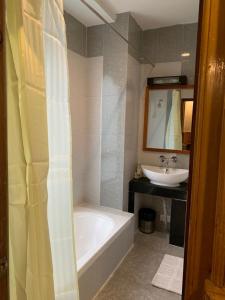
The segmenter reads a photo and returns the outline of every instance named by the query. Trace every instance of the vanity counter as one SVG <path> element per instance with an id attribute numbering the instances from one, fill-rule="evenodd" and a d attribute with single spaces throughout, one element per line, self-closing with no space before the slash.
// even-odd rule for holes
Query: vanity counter
<path id="1" fill-rule="evenodd" d="M 171 215 L 170 234 L 170 243 L 179 246 L 184 246 L 185 217 L 186 213 L 186 206 L 188 187 L 188 183 L 183 183 L 179 185 L 181 186 L 175 187 L 160 186 L 151 183 L 149 179 L 145 177 L 138 179 L 132 179 L 129 183 L 129 188 L 128 211 L 134 214 L 134 209 L 135 193 L 140 193 L 152 195 L 172 199 Z"/>
<path id="2" fill-rule="evenodd" d="M 182 201 L 186 201 L 187 197 L 187 183 L 182 183 L 180 186 L 176 187 L 171 187 L 163 186 L 152 184 L 148 178 L 147 177 L 143 177 L 139 179 L 132 179 L 129 183 L 129 203 L 128 208 L 129 212 L 134 212 L 134 205 L 132 197 L 132 193 L 141 193 L 153 195 L 163 197 L 178 199 Z"/>

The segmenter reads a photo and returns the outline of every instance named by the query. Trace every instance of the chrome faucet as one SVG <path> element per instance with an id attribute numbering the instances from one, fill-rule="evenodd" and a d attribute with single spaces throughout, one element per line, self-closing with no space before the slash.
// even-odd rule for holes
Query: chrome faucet
<path id="1" fill-rule="evenodd" d="M 169 162 L 172 161 L 174 163 L 178 162 L 177 161 L 177 156 L 174 155 L 170 157 L 165 157 L 164 155 L 160 155 L 160 161 L 163 167 L 163 163 L 165 168 L 166 168 L 165 173 L 167 174 L 169 171 Z"/>

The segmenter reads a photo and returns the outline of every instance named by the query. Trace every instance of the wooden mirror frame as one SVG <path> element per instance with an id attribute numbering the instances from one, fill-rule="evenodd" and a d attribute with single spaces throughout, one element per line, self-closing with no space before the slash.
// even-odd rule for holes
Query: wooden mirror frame
<path id="1" fill-rule="evenodd" d="M 194 85 L 180 85 L 170 84 L 166 84 L 164 85 L 154 85 L 148 86 L 146 87 L 145 96 L 144 114 L 144 118 L 143 137 L 143 151 L 165 152 L 170 153 L 174 153 L 189 154 L 190 152 L 190 150 L 186 150 L 186 149 L 183 150 L 169 149 L 155 148 L 147 147 L 148 124 L 149 114 L 149 96 L 150 90 L 154 90 L 171 89 L 194 89 Z M 193 102 L 193 99 L 189 99 L 192 100 Z"/>

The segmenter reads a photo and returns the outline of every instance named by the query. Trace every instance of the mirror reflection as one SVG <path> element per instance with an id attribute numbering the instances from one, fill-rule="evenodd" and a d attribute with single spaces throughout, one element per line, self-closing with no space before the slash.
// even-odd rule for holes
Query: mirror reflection
<path id="1" fill-rule="evenodd" d="M 146 135 L 145 133 L 146 139 L 144 142 L 144 148 L 147 150 L 172 150 L 184 152 L 190 149 L 191 143 L 191 129 L 192 123 L 193 101 L 193 88 L 188 89 L 184 88 L 175 88 L 172 87 L 160 89 L 160 87 L 147 89 L 146 102 L 146 109 L 145 114 L 146 118 Z"/>

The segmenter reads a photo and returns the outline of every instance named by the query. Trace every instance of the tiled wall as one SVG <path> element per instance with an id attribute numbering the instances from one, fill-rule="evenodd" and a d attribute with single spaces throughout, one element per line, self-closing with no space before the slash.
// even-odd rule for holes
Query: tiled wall
<path id="1" fill-rule="evenodd" d="M 130 44 L 129 49 L 129 54 L 141 62 L 147 64 L 150 60 L 152 63 L 171 62 L 175 62 L 180 61 L 182 65 L 182 75 L 187 75 L 190 84 L 194 82 L 195 64 L 197 37 L 197 23 L 171 26 L 143 31 L 132 16 L 131 14 L 127 13 L 119 14 L 117 21 L 113 26 L 122 34 L 129 39 Z M 106 25 L 99 25 L 86 28 L 86 27 L 74 18 L 65 12 L 65 19 L 67 27 L 67 38 L 68 48 L 73 51 L 84 56 L 92 57 L 103 56 L 104 40 L 104 33 L 108 26 Z M 181 53 L 188 52 L 192 55 L 185 58 L 181 57 Z M 148 62 L 145 58 L 144 57 L 148 58 Z"/>
<path id="2" fill-rule="evenodd" d="M 91 176 L 92 186 L 86 186 L 87 178 L 84 168 L 79 169 L 79 163 L 74 165 L 75 175 L 75 185 L 76 199 L 86 200 L 108 206 L 126 210 L 127 202 L 128 182 L 133 176 L 137 162 L 157 165 L 159 153 L 142 151 L 143 115 L 144 92 L 146 84 L 146 78 L 153 74 L 164 75 L 166 62 L 168 75 L 176 75 L 175 71 L 179 65 L 180 73 L 188 75 L 191 83 L 193 80 L 197 25 L 193 24 L 173 26 L 169 28 L 154 29 L 143 32 L 130 14 L 126 13 L 118 16 L 115 26 L 123 35 L 129 39 L 133 47 L 130 47 L 106 25 L 102 25 L 86 28 L 70 16 L 66 16 L 68 48 L 83 56 L 80 61 L 85 57 L 97 57 L 102 56 L 101 61 L 103 71 L 102 78 L 102 103 L 98 97 L 86 106 L 87 102 L 77 104 L 72 107 L 77 129 L 88 114 L 91 126 L 86 132 L 90 131 L 90 136 L 81 136 L 77 131 L 73 132 L 74 149 L 79 148 L 75 161 L 84 155 L 81 149 L 89 149 L 87 155 L 90 159 L 90 164 L 98 157 Z M 82 74 L 78 67 L 76 73 L 78 78 L 73 78 L 71 85 L 75 95 L 79 85 L 79 77 L 83 77 L 83 83 L 88 76 Z M 188 168 L 189 160 L 189 155 L 179 155 L 177 166 Z M 139 197 L 139 205 L 155 206 L 155 201 L 148 197 Z M 158 66 L 154 69 L 144 61 L 140 64 L 142 52 Z M 163 203 L 160 199 L 155 207 L 159 216 L 163 211 Z M 100 76 L 91 72 L 92 83 L 98 85 Z M 187 59 L 181 59 L 180 52 L 191 52 L 191 57 Z M 96 120 L 99 136 L 95 137 L 91 127 L 96 128 L 93 124 Z M 98 146 L 88 147 L 97 139 Z M 91 197 L 92 190 L 96 196 Z M 95 177 L 96 168 L 99 168 Z M 82 88 L 87 90 L 87 85 Z M 95 69 L 93 60 L 93 71 Z M 93 113 L 95 120 L 91 117 Z"/>
<path id="3" fill-rule="evenodd" d="M 75 186 L 75 199 L 78 201 L 85 201 L 97 203 L 108 206 L 123 209 L 123 187 L 124 153 L 125 117 L 126 99 L 127 71 L 128 49 L 127 44 L 111 30 L 109 26 L 95 26 L 90 28 L 86 28 L 72 17 L 65 13 L 67 28 L 67 35 L 69 52 L 69 62 L 71 75 L 72 99 L 73 145 L 73 150 Z M 90 81 L 94 85 L 101 83 L 103 88 L 101 99 L 96 105 L 91 105 L 96 101 L 91 100 L 87 93 L 90 88 L 88 85 Z M 128 37 L 129 14 L 123 14 L 118 16 L 116 23 L 114 24 L 122 33 Z M 100 55 L 104 55 L 103 78 L 101 78 L 94 73 L 94 66 L 92 60 L 92 66 L 90 59 L 98 59 Z M 96 126 L 94 122 L 99 123 L 98 129 L 100 134 L 96 136 L 92 131 Z M 92 126 L 87 126 L 87 122 L 91 117 Z M 96 138 L 99 145 L 94 145 Z M 93 57 L 88 60 L 84 57 Z M 97 172 L 92 172 L 91 168 Z"/>
<path id="4" fill-rule="evenodd" d="M 127 45 L 109 26 L 105 26 L 104 31 L 104 42 L 103 55 L 104 59 L 103 74 L 102 112 L 102 134 L 101 143 L 102 147 L 101 160 L 101 204 L 105 206 L 121 209 L 123 209 L 123 187 L 124 165 L 124 146 L 125 124 L 126 95 L 127 79 L 128 47 Z M 127 14 L 118 17 L 116 25 L 125 35 L 128 35 L 128 29 Z"/>
<path id="5" fill-rule="evenodd" d="M 138 134 L 139 112 L 139 96 L 140 88 L 139 84 L 141 67 L 140 63 L 130 55 L 128 56 L 127 79 L 127 89 L 126 104 L 125 127 L 125 132 L 124 155 L 124 194 L 123 192 L 124 201 L 123 208 L 126 212 L 128 208 L 128 190 L 129 182 L 134 176 L 135 171 L 137 166 L 138 155 L 137 151 L 138 145 Z"/>
<path id="6" fill-rule="evenodd" d="M 69 49 L 83 56 L 90 57 L 95 57 L 102 56 L 103 52 L 104 32 L 106 25 L 99 25 L 87 27 L 81 23 L 76 19 L 66 12 L 64 12 L 64 16 L 66 25 L 67 45 Z"/>
<path id="7" fill-rule="evenodd" d="M 64 12 L 64 16 L 66 25 L 67 47 L 72 51 L 73 51 L 83 56 L 86 56 L 87 48 L 86 41 L 87 43 L 87 30 L 85 26 L 66 12 Z"/>
<path id="8" fill-rule="evenodd" d="M 88 202 L 96 205 L 100 205 L 100 175 L 101 153 L 101 113 L 103 64 L 103 57 L 87 58 L 72 51 L 68 50 L 68 55 L 70 82 L 72 133 L 73 137 L 72 142 L 73 172 L 74 186 L 74 203 L 77 204 L 80 202 Z"/>
<path id="9" fill-rule="evenodd" d="M 102 56 L 103 54 L 104 39 L 104 35 L 105 25 L 98 25 L 96 26 L 88 27 L 87 30 L 87 56 L 89 57 L 93 57 Z"/>
<path id="10" fill-rule="evenodd" d="M 139 25 L 138 25 L 136 21 L 132 16 L 133 15 L 129 15 L 129 34 L 128 38 L 129 42 L 129 54 L 135 58 L 135 59 L 139 60 L 141 56 L 141 51 L 142 45 L 141 47 L 142 41 L 142 36 L 143 32 Z"/>
<path id="11" fill-rule="evenodd" d="M 150 61 L 154 63 L 171 62 L 175 62 L 180 61 L 182 64 L 182 75 L 187 75 L 190 84 L 194 82 L 195 62 L 196 53 L 197 37 L 197 23 L 191 24 L 179 25 L 149 30 L 144 31 L 142 35 L 142 54 L 149 58 Z M 189 52 L 191 56 L 183 59 L 180 54 L 185 52 Z"/>
<path id="12" fill-rule="evenodd" d="M 137 163 L 138 126 L 139 106 L 139 92 L 140 64 L 136 59 L 140 48 L 141 29 L 129 13 L 118 15 L 117 21 L 113 25 L 122 35 L 130 40 L 133 46 L 128 49 L 128 45 L 107 26 L 105 26 L 103 42 L 104 71 L 103 74 L 103 95 L 102 118 L 102 145 L 101 174 L 102 178 L 101 185 L 101 204 L 112 207 L 127 210 L 128 202 L 128 187 L 129 181 L 133 178 Z"/>

